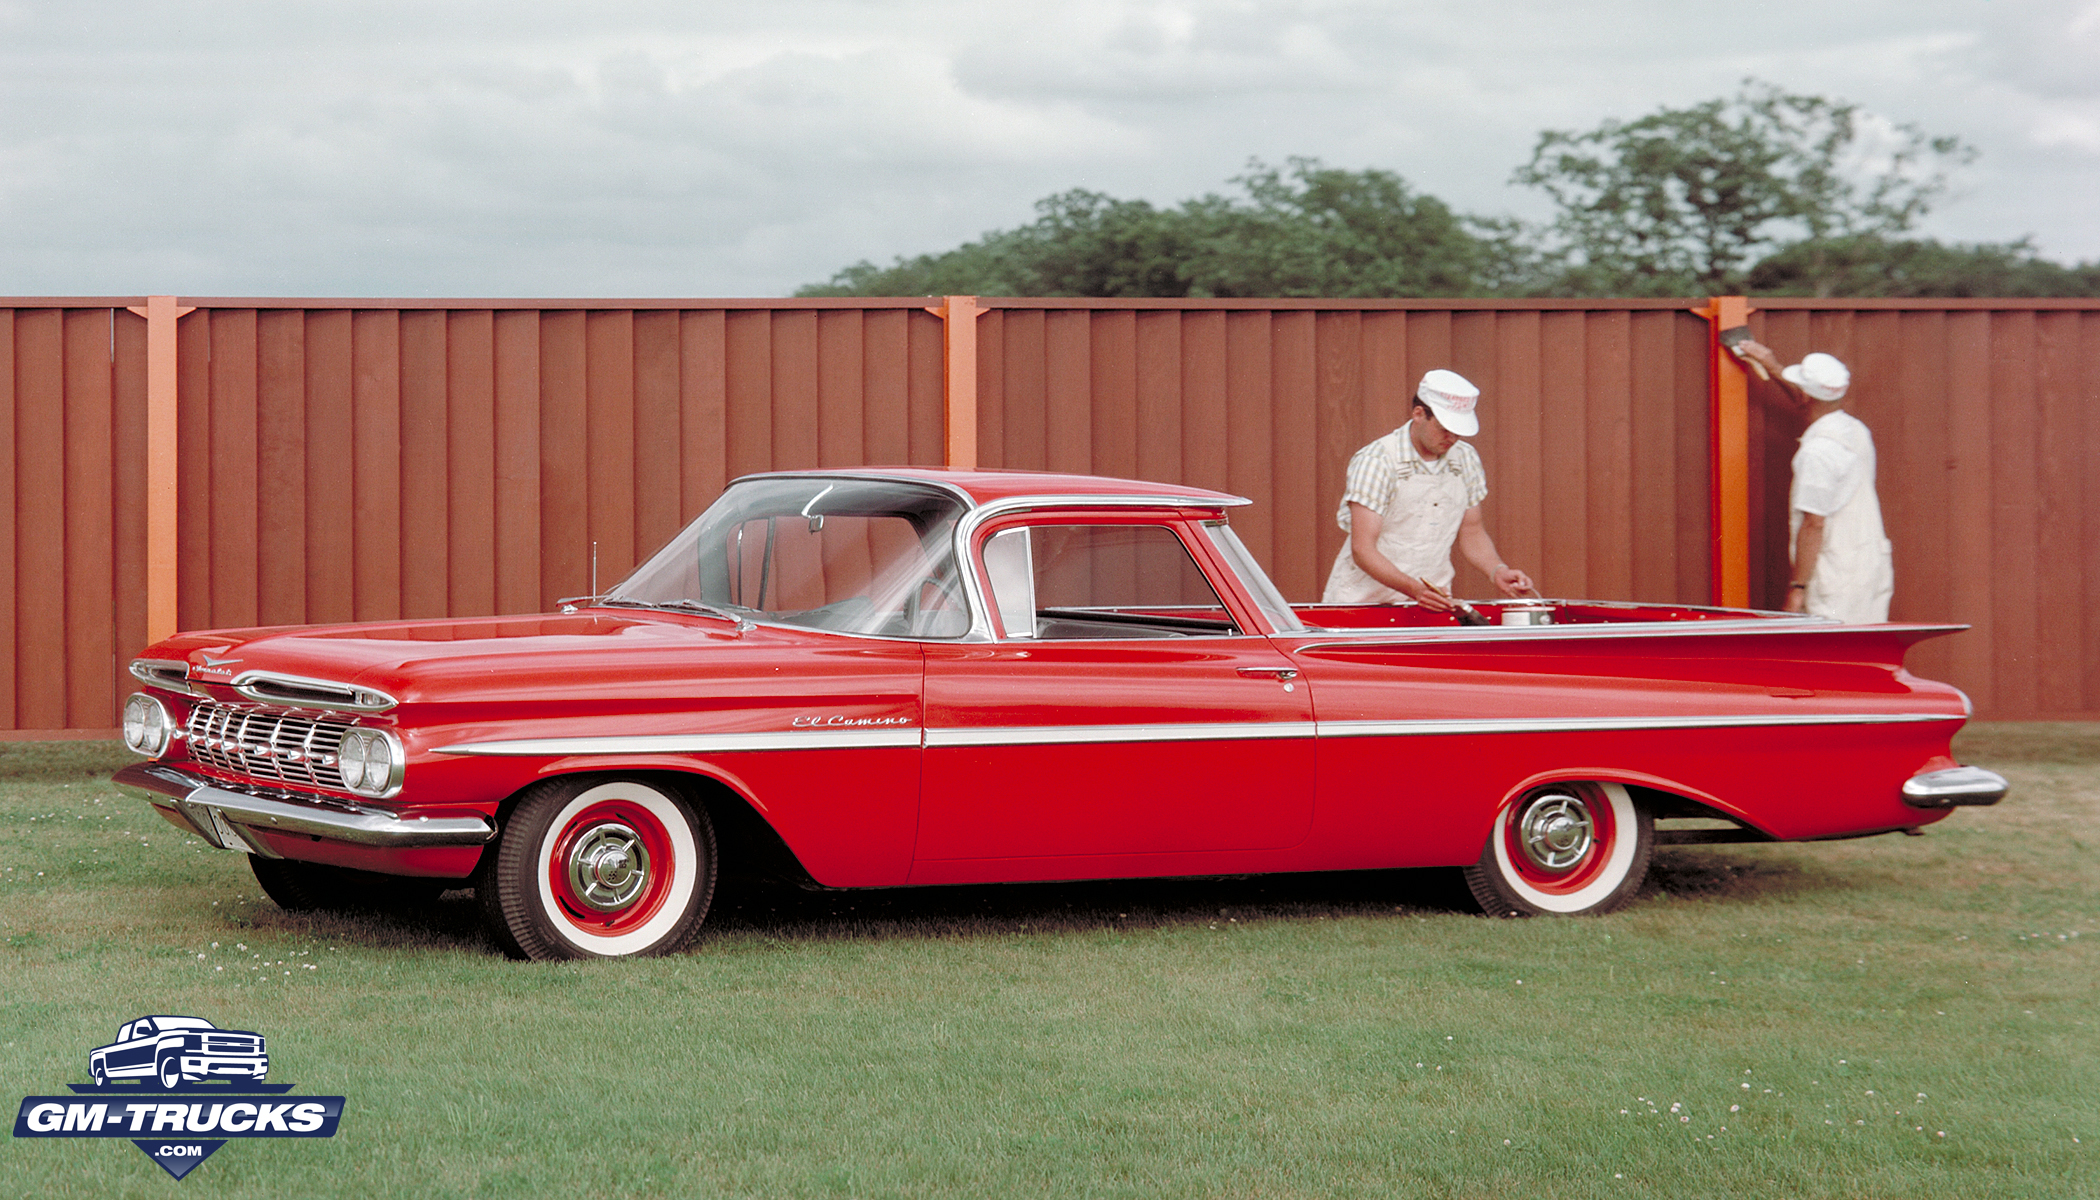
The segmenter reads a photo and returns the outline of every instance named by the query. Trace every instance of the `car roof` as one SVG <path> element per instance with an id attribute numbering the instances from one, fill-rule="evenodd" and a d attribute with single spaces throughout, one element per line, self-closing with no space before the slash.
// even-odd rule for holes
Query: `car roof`
<path id="1" fill-rule="evenodd" d="M 159 1028 L 202 1028 L 207 1029 L 216 1028 L 210 1021 L 194 1017 L 153 1015 L 136 1019 L 134 1025 L 139 1020 L 150 1020 Z"/>
<path id="2" fill-rule="evenodd" d="M 761 473 L 765 477 L 796 476 L 823 477 L 885 478 L 939 485 L 966 495 L 977 507 L 1018 499 L 1042 498 L 1084 503 L 1088 499 L 1154 499 L 1165 505 L 1219 509 L 1250 504 L 1248 499 L 1231 494 L 1175 484 L 1066 473 L 1011 470 L 962 470 L 912 467 L 875 467 Z"/>

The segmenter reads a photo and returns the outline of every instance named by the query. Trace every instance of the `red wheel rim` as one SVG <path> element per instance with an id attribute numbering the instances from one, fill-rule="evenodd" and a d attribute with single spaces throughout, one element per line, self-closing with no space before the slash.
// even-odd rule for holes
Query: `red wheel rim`
<path id="1" fill-rule="evenodd" d="M 615 798 L 598 801 L 574 814 L 558 833 L 548 868 L 548 885 L 564 917 L 579 930 L 595 936 L 617 936 L 646 924 L 664 906 L 678 869 L 668 831 L 649 809 L 635 801 Z"/>
<path id="2" fill-rule="evenodd" d="M 1608 864 L 1618 833 L 1612 805 L 1589 785 L 1558 785 L 1529 793 L 1506 811 L 1501 831 L 1510 868 L 1526 886 L 1548 894 L 1572 894 L 1590 885 Z M 1565 865 L 1559 862 L 1555 851 L 1573 856 Z"/>

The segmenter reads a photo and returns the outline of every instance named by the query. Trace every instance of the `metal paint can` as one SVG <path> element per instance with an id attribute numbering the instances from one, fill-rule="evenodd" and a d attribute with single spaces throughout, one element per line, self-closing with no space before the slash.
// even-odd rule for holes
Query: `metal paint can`
<path id="1" fill-rule="evenodd" d="M 1553 624 L 1552 605 L 1544 603 L 1520 603 L 1516 604 L 1504 604 L 1501 609 L 1501 623 L 1505 626 L 1537 626 Z"/>

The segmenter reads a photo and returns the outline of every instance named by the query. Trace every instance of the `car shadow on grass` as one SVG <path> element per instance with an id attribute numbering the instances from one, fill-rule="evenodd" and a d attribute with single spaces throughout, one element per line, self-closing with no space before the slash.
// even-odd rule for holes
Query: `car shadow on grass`
<path id="1" fill-rule="evenodd" d="M 711 937 L 755 936 L 771 941 L 975 936 L 1205 925 L 1223 916 L 1241 921 L 1413 917 L 1479 917 L 1479 912 L 1456 868 L 1236 876 L 815 891 L 782 883 L 731 878 L 720 884 L 697 947 L 705 948 Z M 1665 897 L 1683 900 L 1743 903 L 1850 885 L 1796 857 L 1748 856 L 1739 851 L 1675 848 L 1657 853 L 1635 908 Z M 460 888 L 421 908 L 288 913 L 270 906 L 256 915 L 257 923 L 349 940 L 374 948 L 491 949 L 472 890 Z"/>

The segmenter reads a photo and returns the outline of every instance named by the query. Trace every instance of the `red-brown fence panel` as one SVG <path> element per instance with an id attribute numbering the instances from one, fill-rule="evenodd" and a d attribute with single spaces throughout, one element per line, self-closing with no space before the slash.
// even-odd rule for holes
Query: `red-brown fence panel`
<path id="1" fill-rule="evenodd" d="M 1504 557 L 1530 572 L 1548 594 L 1701 603 L 1708 600 L 1707 324 L 1678 302 L 1099 301 L 985 299 L 979 334 L 978 419 L 980 465 L 1089 472 L 1187 483 L 1247 495 L 1255 504 L 1233 517 L 1244 538 L 1293 599 L 1317 599 L 1344 537 L 1335 520 L 1348 460 L 1357 448 L 1406 421 L 1415 385 L 1428 368 L 1454 368 L 1482 387 L 1480 449 L 1489 474 L 1488 524 Z M 1483 595 L 1487 581 L 1462 562 L 1461 590 Z"/>
<path id="2" fill-rule="evenodd" d="M 0 300 L 0 505 L 0 626 L 0 731 L 109 730 L 129 683 L 123 667 L 147 639 L 147 512 L 148 414 L 172 412 L 177 436 L 176 621 L 189 628 L 535 611 L 616 580 L 739 474 L 776 468 L 940 463 L 945 440 L 944 332 L 937 299 L 622 302 L 203 300 L 172 324 L 176 387 L 166 403 L 148 393 L 146 327 L 133 298 Z M 980 466 L 1087 472 L 1186 482 L 1251 497 L 1234 524 L 1291 597 L 1316 598 L 1343 537 L 1334 519 L 1349 455 L 1404 420 L 1415 381 L 1430 367 L 1453 367 L 1481 385 L 1488 525 L 1504 555 L 1555 595 L 1704 603 L 1711 593 L 1709 327 L 1681 301 L 1149 301 L 984 299 L 976 336 L 975 453 Z M 1820 348 L 1854 369 L 1854 409 L 1876 434 L 1882 499 L 1897 557 L 1896 620 L 1968 622 L 1975 631 L 1920 647 L 1913 668 L 1967 688 L 1984 717 L 2100 717 L 2100 311 L 2087 301 L 1758 301 L 1753 327 L 1788 360 Z M 1789 461 L 1803 422 L 1772 387 L 1752 382 L 1749 469 L 1752 603 L 1770 607 L 1785 599 Z M 1487 582 L 1462 564 L 1459 589 L 1485 595 Z"/>

